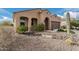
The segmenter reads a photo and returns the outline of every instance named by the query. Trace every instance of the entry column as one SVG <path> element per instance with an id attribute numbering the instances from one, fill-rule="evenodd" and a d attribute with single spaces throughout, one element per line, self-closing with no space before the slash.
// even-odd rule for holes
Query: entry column
<path id="1" fill-rule="evenodd" d="M 28 23 L 28 30 L 30 33 L 31 29 L 31 18 L 29 18 Z"/>
<path id="2" fill-rule="evenodd" d="M 51 20 L 49 20 L 49 30 L 51 30 Z"/>

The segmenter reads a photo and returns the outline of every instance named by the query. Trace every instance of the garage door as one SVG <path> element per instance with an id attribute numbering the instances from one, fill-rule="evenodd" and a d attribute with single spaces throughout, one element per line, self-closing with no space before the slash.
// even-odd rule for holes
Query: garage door
<path id="1" fill-rule="evenodd" d="M 51 27 L 52 31 L 53 29 L 57 29 L 60 28 L 60 22 L 52 21 L 51 23 Z"/>

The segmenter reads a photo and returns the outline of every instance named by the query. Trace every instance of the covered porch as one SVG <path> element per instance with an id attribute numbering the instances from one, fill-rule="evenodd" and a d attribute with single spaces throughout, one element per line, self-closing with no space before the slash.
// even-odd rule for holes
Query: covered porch
<path id="1" fill-rule="evenodd" d="M 31 27 L 38 24 L 38 19 L 36 18 L 30 18 L 22 16 L 21 18 L 20 16 L 20 25 L 26 26 L 28 29 L 28 31 L 31 31 Z"/>

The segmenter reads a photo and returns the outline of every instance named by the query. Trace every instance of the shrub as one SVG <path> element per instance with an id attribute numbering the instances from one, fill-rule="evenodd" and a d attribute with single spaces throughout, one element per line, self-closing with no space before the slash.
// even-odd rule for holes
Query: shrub
<path id="1" fill-rule="evenodd" d="M 73 43 L 72 39 L 70 38 L 66 39 L 65 41 L 68 45 L 72 45 Z"/>
<path id="2" fill-rule="evenodd" d="M 21 25 L 22 26 L 17 27 L 17 32 L 19 33 L 23 33 L 29 29 L 25 26 Z"/>
<path id="3" fill-rule="evenodd" d="M 36 31 L 39 32 L 44 31 L 44 24 L 40 24 L 32 26 L 32 31 Z"/>
<path id="4" fill-rule="evenodd" d="M 79 27 L 79 20 L 73 20 L 70 22 L 71 28 L 75 27 Z"/>
<path id="5" fill-rule="evenodd" d="M 64 30 L 60 28 L 60 29 L 57 30 L 60 32 L 66 32 Z"/>
<path id="6" fill-rule="evenodd" d="M 62 28 L 58 29 L 58 32 L 67 32 L 67 30 L 65 29 L 60 29 Z M 75 34 L 75 32 L 71 30 L 70 33 Z"/>
<path id="7" fill-rule="evenodd" d="M 1 25 L 4 26 L 12 26 L 12 22 L 8 21 L 4 20 L 6 21 L 2 21 Z"/>

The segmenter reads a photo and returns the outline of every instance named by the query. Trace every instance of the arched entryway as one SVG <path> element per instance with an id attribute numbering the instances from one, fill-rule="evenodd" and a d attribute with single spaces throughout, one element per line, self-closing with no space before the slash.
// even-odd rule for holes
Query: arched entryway
<path id="1" fill-rule="evenodd" d="M 37 18 L 32 18 L 31 20 L 31 24 L 32 26 L 37 25 Z"/>
<path id="2" fill-rule="evenodd" d="M 44 21 L 45 25 L 45 30 L 49 30 L 49 18 L 47 16 Z"/>
<path id="3" fill-rule="evenodd" d="M 21 16 L 20 19 L 20 25 L 27 26 L 28 28 L 28 18 L 23 16 Z"/>

